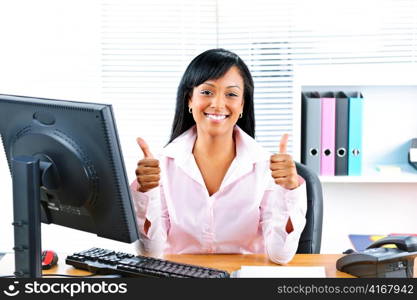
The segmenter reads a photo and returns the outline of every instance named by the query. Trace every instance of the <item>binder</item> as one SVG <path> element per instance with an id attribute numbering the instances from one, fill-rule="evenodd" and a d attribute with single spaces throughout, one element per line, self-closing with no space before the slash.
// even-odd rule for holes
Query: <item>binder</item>
<path id="1" fill-rule="evenodd" d="M 335 175 L 340 176 L 344 176 L 348 175 L 348 131 L 349 125 L 349 102 L 346 94 L 342 92 L 338 92 L 336 95 L 336 120 L 335 143 Z"/>
<path id="2" fill-rule="evenodd" d="M 321 107 L 320 94 L 317 92 L 306 92 L 302 94 L 302 126 L 301 161 L 318 175 L 320 174 L 320 163 L 321 141 Z"/>
<path id="3" fill-rule="evenodd" d="M 362 137 L 363 115 L 363 98 L 362 94 L 358 93 L 357 97 L 349 97 L 349 142 L 348 171 L 348 175 L 361 175 L 362 171 Z"/>
<path id="4" fill-rule="evenodd" d="M 336 100 L 333 93 L 326 93 L 321 99 L 321 109 L 322 107 L 321 122 L 322 127 L 321 134 L 321 140 L 320 175 L 333 176 L 335 173 L 335 154 L 334 156 L 335 148 L 335 116 Z"/>

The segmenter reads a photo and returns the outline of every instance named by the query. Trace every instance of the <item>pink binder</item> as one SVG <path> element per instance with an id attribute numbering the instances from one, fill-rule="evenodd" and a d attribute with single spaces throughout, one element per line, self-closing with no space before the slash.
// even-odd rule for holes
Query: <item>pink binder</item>
<path id="1" fill-rule="evenodd" d="M 321 155 L 320 174 L 322 175 L 331 176 L 335 175 L 335 116 L 336 100 L 332 94 L 330 95 L 325 95 L 321 99 L 321 106 L 322 110 L 321 121 Z"/>

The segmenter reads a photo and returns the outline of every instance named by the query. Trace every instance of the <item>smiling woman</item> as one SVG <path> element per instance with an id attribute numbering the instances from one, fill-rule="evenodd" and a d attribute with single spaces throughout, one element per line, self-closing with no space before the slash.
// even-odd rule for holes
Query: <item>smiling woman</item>
<path id="1" fill-rule="evenodd" d="M 306 202 L 305 182 L 297 174 L 294 162 L 286 152 L 288 136 L 284 136 L 279 146 L 280 153 L 271 155 L 254 140 L 254 127 L 253 81 L 247 66 L 235 53 L 222 49 L 212 49 L 204 52 L 195 58 L 186 69 L 178 88 L 176 109 L 170 141 L 158 159 L 153 156 L 146 142 L 138 137 L 138 143 L 144 154 L 144 159 L 140 160 L 136 171 L 137 179 L 131 187 L 137 208 L 137 217 L 140 235 L 140 253 L 150 255 L 197 253 L 267 253 L 270 259 L 278 263 L 285 263 L 292 259 L 298 246 L 298 241 L 305 224 Z"/>

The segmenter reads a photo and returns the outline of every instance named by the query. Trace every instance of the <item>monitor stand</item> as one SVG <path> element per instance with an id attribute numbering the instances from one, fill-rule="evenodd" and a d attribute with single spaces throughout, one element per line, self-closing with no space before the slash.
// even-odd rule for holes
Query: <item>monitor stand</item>
<path id="1" fill-rule="evenodd" d="M 14 240 L 15 268 L 15 276 L 21 278 L 42 278 L 41 257 L 41 225 L 40 186 L 47 185 L 48 171 L 53 164 L 49 162 L 42 161 L 38 158 L 26 156 L 18 156 L 12 159 L 13 191 L 13 200 L 14 220 L 12 224 L 14 227 Z"/>

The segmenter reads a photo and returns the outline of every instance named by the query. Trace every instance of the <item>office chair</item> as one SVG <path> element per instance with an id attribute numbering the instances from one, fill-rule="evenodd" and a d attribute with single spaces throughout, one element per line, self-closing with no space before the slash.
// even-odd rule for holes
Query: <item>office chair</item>
<path id="1" fill-rule="evenodd" d="M 295 162 L 296 166 L 297 172 L 306 182 L 307 194 L 307 202 L 306 225 L 301 235 L 297 251 L 297 253 L 320 253 L 322 230 L 323 208 L 323 200 L 321 183 L 316 173 L 301 163 Z"/>

